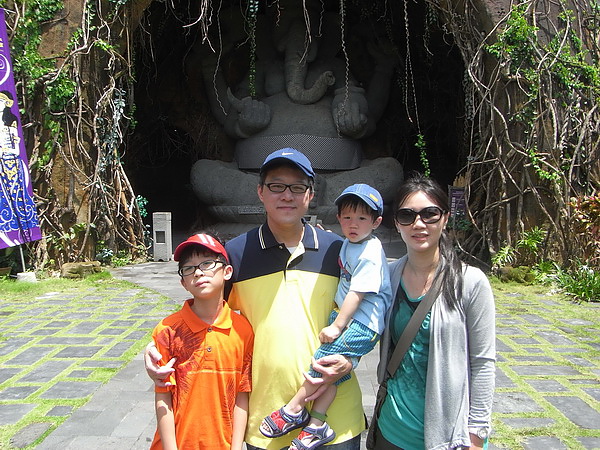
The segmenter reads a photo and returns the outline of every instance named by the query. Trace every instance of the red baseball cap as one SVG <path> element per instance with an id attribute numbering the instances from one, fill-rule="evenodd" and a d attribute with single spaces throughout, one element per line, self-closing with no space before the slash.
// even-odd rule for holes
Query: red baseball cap
<path id="1" fill-rule="evenodd" d="M 187 246 L 193 245 L 199 245 L 217 254 L 223 255 L 229 264 L 229 259 L 226 251 L 223 245 L 217 240 L 213 237 L 209 235 L 205 234 L 196 234 L 191 236 L 185 241 L 178 245 L 174 253 L 174 260 L 178 262 L 182 252 Z"/>

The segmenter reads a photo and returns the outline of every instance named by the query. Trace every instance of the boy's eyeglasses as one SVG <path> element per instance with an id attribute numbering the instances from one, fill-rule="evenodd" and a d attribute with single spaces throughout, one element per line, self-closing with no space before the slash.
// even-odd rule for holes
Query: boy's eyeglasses
<path id="1" fill-rule="evenodd" d="M 420 217 L 422 222 L 426 224 L 432 224 L 438 222 L 446 212 L 437 206 L 430 206 L 418 211 L 407 208 L 402 208 L 396 211 L 395 219 L 398 224 L 405 226 L 412 225 L 418 216 Z"/>
<path id="2" fill-rule="evenodd" d="M 303 194 L 308 190 L 310 186 L 303 184 L 295 184 L 273 183 L 267 183 L 266 185 L 268 189 L 272 192 L 277 193 L 283 193 L 288 187 L 291 193 L 295 194 Z"/>
<path id="3" fill-rule="evenodd" d="M 183 266 L 178 270 L 178 274 L 182 277 L 188 276 L 192 275 L 198 270 L 202 271 L 203 273 L 207 271 L 212 271 L 216 268 L 218 263 L 225 265 L 227 264 L 223 261 L 217 260 L 207 260 L 195 265 L 187 266 Z"/>

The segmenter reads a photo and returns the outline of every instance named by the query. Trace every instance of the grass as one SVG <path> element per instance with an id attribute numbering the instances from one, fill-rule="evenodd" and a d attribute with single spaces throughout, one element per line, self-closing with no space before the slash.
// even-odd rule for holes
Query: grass
<path id="1" fill-rule="evenodd" d="M 505 345 L 506 351 L 499 351 L 498 368 L 514 383 L 514 387 L 496 387 L 496 397 L 502 394 L 525 394 L 541 406 L 541 410 L 516 412 L 493 412 L 493 433 L 491 441 L 495 446 L 510 449 L 522 449 L 525 440 L 538 436 L 547 436 L 557 438 L 569 449 L 587 449 L 578 438 L 588 437 L 600 439 L 600 425 L 594 429 L 585 429 L 574 424 L 549 402 L 549 398 L 559 396 L 573 396 L 582 400 L 595 410 L 600 412 L 600 402 L 584 388 L 600 389 L 600 317 L 600 305 L 596 303 L 580 303 L 569 300 L 564 295 L 549 293 L 549 288 L 542 286 L 527 286 L 514 283 L 502 283 L 492 278 L 492 284 L 496 299 L 498 340 Z M 546 375 L 522 376 L 514 370 L 519 366 L 533 365 L 545 366 L 562 365 L 574 368 L 580 375 Z M 542 392 L 531 385 L 538 380 L 551 380 L 560 384 L 562 390 L 558 392 Z M 547 425 L 517 428 L 507 425 L 509 419 L 538 419 Z M 543 337 L 550 333 L 565 339 L 564 345 L 550 343 Z M 530 317 L 540 317 L 539 323 L 528 321 Z"/>
<path id="2" fill-rule="evenodd" d="M 82 381 L 70 376 L 75 369 L 91 371 L 84 381 L 105 383 L 138 354 L 148 341 L 153 324 L 178 307 L 165 297 L 147 289 L 114 279 L 106 271 L 83 280 L 47 279 L 34 283 L 0 280 L 0 368 L 18 368 L 22 372 L 7 379 L 0 378 L 0 404 L 27 403 L 37 404 L 35 408 L 16 424 L 0 426 L 0 448 L 12 448 L 11 439 L 26 426 L 38 423 L 50 424 L 48 429 L 36 442 L 25 448 L 33 448 L 70 415 L 46 416 L 54 406 L 70 407 L 72 411 L 86 403 L 92 396 L 76 399 L 44 399 L 39 396 L 57 381 Z M 583 437 L 600 438 L 600 429 L 586 429 L 576 426 L 547 400 L 554 396 L 575 396 L 599 412 L 600 402 L 588 393 L 587 388 L 600 390 L 600 303 L 576 303 L 559 294 L 552 294 L 547 287 L 504 283 L 491 279 L 496 299 L 498 340 L 503 347 L 499 352 L 498 369 L 513 383 L 512 387 L 496 387 L 497 395 L 524 395 L 532 399 L 541 409 L 534 411 L 494 411 L 491 443 L 496 447 L 508 449 L 525 449 L 525 441 L 536 436 L 544 436 L 558 439 L 569 449 L 586 449 L 579 439 Z M 52 337 L 70 336 L 70 330 L 87 319 L 103 323 L 87 337 L 96 339 L 94 346 L 110 340 L 106 349 L 84 361 L 115 362 L 115 367 L 81 367 L 83 361 L 64 359 L 65 370 L 47 383 L 24 383 L 20 379 L 46 362 L 62 360 L 56 356 L 60 349 L 54 349 L 29 368 L 9 363 L 20 352 L 31 346 L 43 347 L 49 320 L 61 321 L 69 311 L 84 312 L 90 316 L 71 320 L 72 325 L 56 329 Z M 563 365 L 575 368 L 580 375 L 568 376 L 543 375 L 522 376 L 514 369 L 531 364 L 540 365 Z M 1 397 L 6 389 L 28 385 L 40 386 L 26 398 L 17 401 Z M 538 380 L 552 380 L 565 389 L 558 392 L 540 392 L 531 385 Z M 32 339 L 27 345 L 8 353 L 1 351 L 7 340 L 24 336 Z M 514 419 L 541 419 L 549 424 L 522 428 L 511 427 L 507 422 Z M 131 321 L 120 335 L 101 334 L 116 321 Z M 554 333 L 572 341 L 572 345 L 555 345 L 542 338 L 546 333 Z M 123 354 L 116 357 L 107 356 L 107 352 L 114 345 L 128 341 L 132 344 Z M 50 316 L 23 313 L 44 304 L 49 309 L 55 303 L 56 309 L 49 312 Z M 570 347 L 584 348 L 584 353 L 569 352 Z M 148 312 L 136 313 L 135 308 L 146 305 Z M 540 317 L 540 323 L 532 323 L 530 317 Z M 137 334 L 132 339 L 131 330 L 136 330 Z M 541 357 L 549 359 L 540 362 Z"/>
<path id="3" fill-rule="evenodd" d="M 84 382 L 98 385 L 106 383 L 139 353 L 148 341 L 153 327 L 160 319 L 173 311 L 175 305 L 165 297 L 155 292 L 124 281 L 113 279 L 108 272 L 102 272 L 81 280 L 50 278 L 33 283 L 4 279 L 0 280 L 0 375 L 0 405 L 34 404 L 33 409 L 14 424 L 0 426 L 0 448 L 15 448 L 11 441 L 18 432 L 31 425 L 40 424 L 48 429 L 32 444 L 24 448 L 32 448 L 69 417 L 71 413 L 88 401 L 94 393 L 82 398 L 44 398 L 43 394 L 58 382 Z M 89 357 L 63 357 L 60 352 L 70 349 L 90 346 L 99 350 Z M 62 365 L 55 377 L 27 382 L 26 377 Z M 29 362 L 20 360 L 28 350 L 40 352 L 40 357 Z M 14 389 L 32 389 L 24 398 L 14 398 Z M 56 406 L 66 407 L 67 412 L 59 415 L 47 415 Z M 91 324 L 89 332 L 77 327 Z M 2 371 L 13 371 L 6 375 Z"/>

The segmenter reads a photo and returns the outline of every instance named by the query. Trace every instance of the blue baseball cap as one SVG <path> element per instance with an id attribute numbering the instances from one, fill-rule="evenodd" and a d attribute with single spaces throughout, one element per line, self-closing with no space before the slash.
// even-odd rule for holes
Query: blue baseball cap
<path id="1" fill-rule="evenodd" d="M 302 153 L 292 148 L 285 148 L 276 151 L 267 156 L 260 169 L 260 173 L 263 173 L 268 165 L 278 160 L 287 160 L 295 165 L 304 173 L 309 177 L 315 179 L 315 174 L 309 159 Z"/>
<path id="2" fill-rule="evenodd" d="M 383 213 L 383 201 L 381 195 L 377 190 L 366 184 L 355 184 L 346 188 L 335 201 L 336 206 L 345 197 L 352 195 L 359 197 L 362 200 L 371 208 L 377 212 L 381 216 Z"/>

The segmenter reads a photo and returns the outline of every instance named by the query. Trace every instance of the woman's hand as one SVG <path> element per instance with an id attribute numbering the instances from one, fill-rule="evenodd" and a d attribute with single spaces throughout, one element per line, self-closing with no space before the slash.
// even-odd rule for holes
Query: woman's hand
<path id="1" fill-rule="evenodd" d="M 174 357 L 164 366 L 160 366 L 159 363 L 162 359 L 162 355 L 158 351 L 154 343 L 155 342 L 150 342 L 147 346 L 144 353 L 144 361 L 147 374 L 154 382 L 157 387 L 164 387 L 172 385 L 167 381 L 169 377 L 175 370 L 173 366 L 176 360 Z"/>

